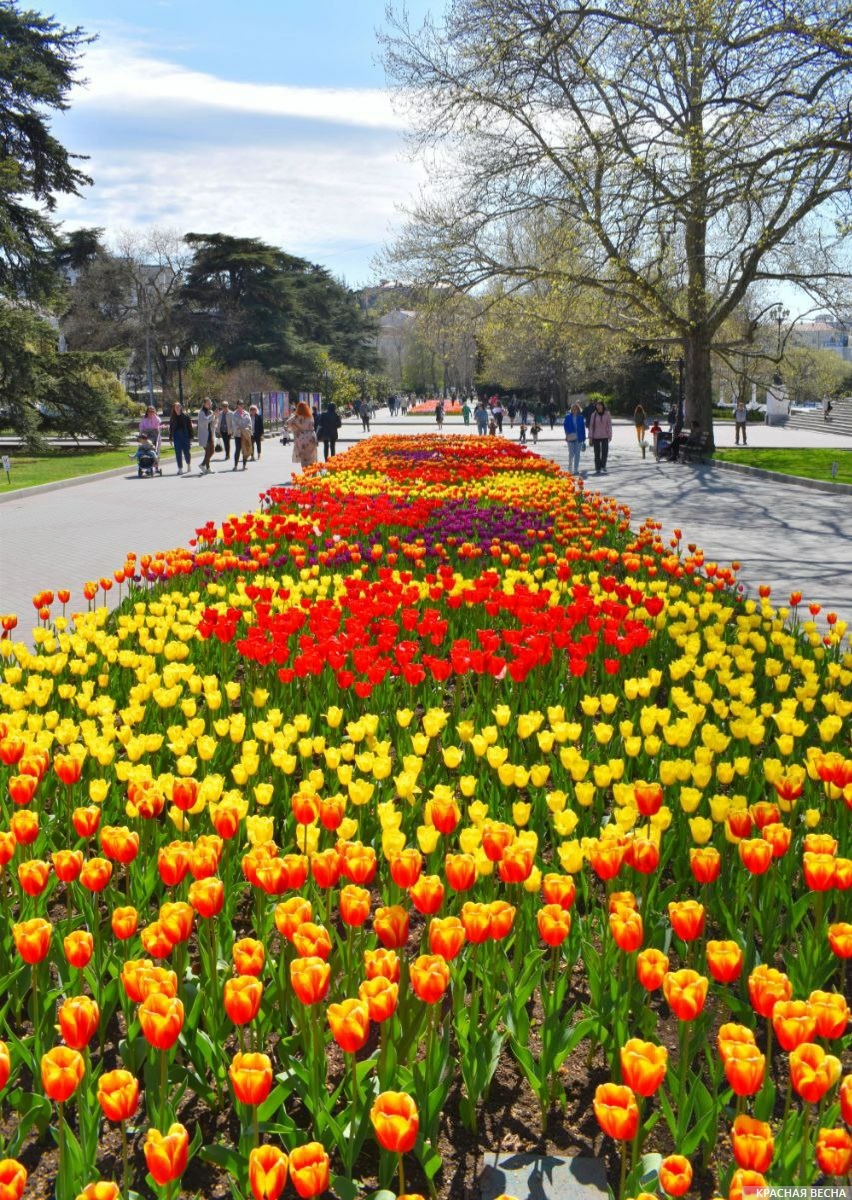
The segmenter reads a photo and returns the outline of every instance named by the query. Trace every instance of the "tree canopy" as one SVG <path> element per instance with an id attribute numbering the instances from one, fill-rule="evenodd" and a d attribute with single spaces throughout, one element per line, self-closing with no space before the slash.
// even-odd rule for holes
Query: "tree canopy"
<path id="1" fill-rule="evenodd" d="M 852 24 L 852 3 L 840 0 L 611 0 L 591 5 L 550 0 L 452 0 L 443 23 L 412 27 L 405 12 L 393 14 L 385 40 L 386 64 L 417 124 L 416 147 L 438 146 L 463 160 L 463 170 L 441 173 L 441 195 L 421 201 L 393 255 L 396 272 L 469 289 L 496 278 L 522 286 L 537 276 L 588 289 L 606 302 L 602 323 L 638 344 L 655 343 L 684 358 L 687 417 L 711 432 L 711 354 L 727 320 L 751 291 L 793 281 L 823 303 L 850 281 L 843 240 L 850 227 L 850 140 L 852 125 L 848 31 Z"/>

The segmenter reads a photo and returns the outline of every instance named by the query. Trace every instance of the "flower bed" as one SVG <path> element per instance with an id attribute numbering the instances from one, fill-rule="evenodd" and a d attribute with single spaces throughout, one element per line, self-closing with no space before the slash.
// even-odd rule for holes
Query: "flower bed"
<path id="1" fill-rule="evenodd" d="M 485 1145 L 603 1153 L 614 1194 L 733 1196 L 760 1180 L 796 1184 L 843 1177 L 852 1162 L 847 965 L 852 952 L 852 765 L 847 742 L 852 664 L 840 621 L 821 634 L 795 594 L 789 611 L 742 599 L 734 567 L 721 567 L 650 522 L 631 530 L 628 512 L 522 448 L 499 440 L 375 437 L 267 496 L 259 511 L 198 529 L 194 551 L 127 560 L 116 577 L 129 590 L 115 613 L 91 605 L 71 623 L 52 617 L 49 593 L 33 650 L 3 641 L 0 743 L 0 1196 L 111 1197 L 123 1192 L 220 1196 L 372 1196 L 381 1187 L 460 1197 Z"/>

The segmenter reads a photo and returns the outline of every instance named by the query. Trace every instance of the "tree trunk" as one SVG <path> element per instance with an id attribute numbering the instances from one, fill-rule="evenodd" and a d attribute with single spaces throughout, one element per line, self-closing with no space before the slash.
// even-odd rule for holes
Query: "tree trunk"
<path id="1" fill-rule="evenodd" d="M 695 423 L 709 438 L 709 448 L 714 448 L 713 438 L 712 405 L 711 338 L 707 335 L 700 332 L 684 339 L 684 426 L 690 431 Z"/>

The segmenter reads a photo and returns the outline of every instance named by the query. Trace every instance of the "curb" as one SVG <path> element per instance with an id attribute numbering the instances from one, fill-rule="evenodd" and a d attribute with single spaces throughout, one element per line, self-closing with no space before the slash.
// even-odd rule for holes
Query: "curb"
<path id="1" fill-rule="evenodd" d="M 34 485 L 16 490 L 6 494 L 0 494 L 0 504 L 7 503 L 19 499 L 81 485 L 103 479 L 128 473 L 128 467 L 120 467 L 55 481 L 39 485 Z"/>
<path id="2" fill-rule="evenodd" d="M 837 495 L 852 495 L 852 484 L 834 483 L 786 474 L 749 465 L 717 460 L 714 458 L 706 464 L 715 468 L 772 480 L 789 484 L 809 490 L 814 490 Z"/>

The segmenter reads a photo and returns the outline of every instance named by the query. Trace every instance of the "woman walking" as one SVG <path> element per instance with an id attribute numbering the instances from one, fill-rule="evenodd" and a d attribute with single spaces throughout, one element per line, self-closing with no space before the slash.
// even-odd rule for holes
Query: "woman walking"
<path id="1" fill-rule="evenodd" d="M 231 428 L 231 412 L 228 403 L 224 402 L 220 407 L 216 427 L 217 433 L 222 442 L 224 450 L 224 460 L 227 462 L 230 458 Z"/>
<path id="2" fill-rule="evenodd" d="M 262 414 L 255 404 L 250 406 L 249 414 L 252 420 L 252 441 L 254 449 L 252 458 L 261 459 L 261 446 L 264 434 L 264 422 Z"/>
<path id="3" fill-rule="evenodd" d="M 612 438 L 612 423 L 610 415 L 602 400 L 598 400 L 589 421 L 588 430 L 594 452 L 595 474 L 607 473 L 607 465 L 609 443 Z"/>
<path id="4" fill-rule="evenodd" d="M 575 476 L 579 474 L 580 458 L 581 451 L 585 449 L 586 439 L 586 428 L 580 405 L 575 403 L 564 419 L 563 426 L 569 453 L 569 472 Z"/>
<path id="5" fill-rule="evenodd" d="M 235 445 L 233 471 L 238 469 L 240 456 L 242 455 L 242 469 L 246 469 L 247 461 L 251 457 L 252 445 L 252 418 L 245 410 L 243 400 L 238 400 L 236 410 L 231 416 L 231 430 Z"/>
<path id="6" fill-rule="evenodd" d="M 645 410 L 641 404 L 637 404 L 634 410 L 633 418 L 636 431 L 637 441 L 641 446 L 645 439 L 646 417 Z"/>
<path id="7" fill-rule="evenodd" d="M 315 464 L 317 460 L 317 440 L 312 413 L 306 402 L 300 401 L 297 405 L 294 413 L 286 423 L 293 436 L 292 460 L 300 465 L 303 470 L 309 465 Z"/>
<path id="8" fill-rule="evenodd" d="M 169 433 L 175 452 L 178 468 L 177 475 L 184 473 L 182 464 L 185 458 L 187 472 L 191 465 L 190 446 L 192 435 L 192 422 L 188 414 L 184 413 L 182 405 L 177 401 L 173 406 L 169 422 Z"/>
<path id="9" fill-rule="evenodd" d="M 442 431 L 444 419 L 444 405 L 442 400 L 439 400 L 435 411 L 435 417 L 438 430 L 440 432 Z"/>
<path id="10" fill-rule="evenodd" d="M 214 425 L 216 418 L 212 408 L 212 403 L 209 397 L 205 397 L 202 402 L 202 406 L 198 413 L 197 420 L 197 437 L 199 449 L 203 451 L 203 459 L 199 467 L 200 473 L 205 474 L 210 473 L 210 462 L 214 453 L 215 443 Z"/>

